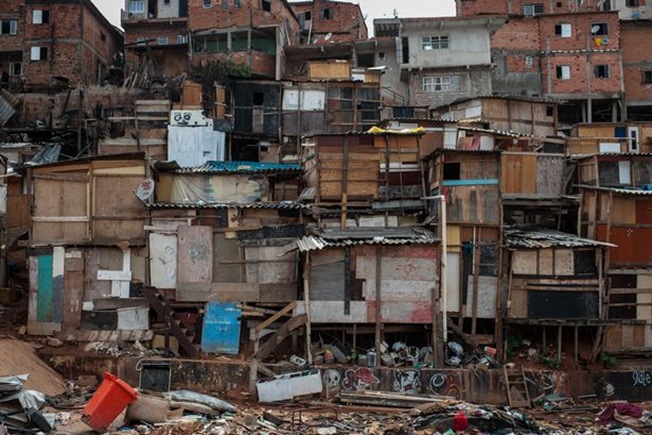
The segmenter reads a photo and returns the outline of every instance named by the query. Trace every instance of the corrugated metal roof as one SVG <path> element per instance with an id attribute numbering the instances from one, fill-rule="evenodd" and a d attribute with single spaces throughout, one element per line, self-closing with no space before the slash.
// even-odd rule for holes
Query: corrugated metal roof
<path id="1" fill-rule="evenodd" d="M 526 134 L 510 131 L 497 130 L 491 129 L 487 129 L 470 127 L 458 126 L 459 130 L 471 131 L 475 132 L 488 133 L 505 136 L 516 138 L 525 137 L 531 138 L 536 137 L 530 134 Z"/>
<path id="2" fill-rule="evenodd" d="M 290 173 L 294 172 L 298 173 L 302 172 L 302 167 L 298 164 L 288 164 L 260 162 L 236 161 L 207 161 L 203 166 L 188 168 L 179 168 L 175 170 L 176 173 L 197 174 L 232 173 L 277 173 L 281 172 L 286 173 Z"/>
<path id="3" fill-rule="evenodd" d="M 297 241 L 297 245 L 300 251 L 304 252 L 323 249 L 327 247 L 336 247 L 362 245 L 395 245 L 428 244 L 438 243 L 439 241 L 433 232 L 421 227 L 404 228 L 399 227 L 397 228 L 353 228 L 346 230 L 324 230 L 313 235 L 303 237 Z"/>
<path id="4" fill-rule="evenodd" d="M 627 195 L 646 196 L 652 196 L 652 190 L 646 190 L 638 188 L 614 188 L 604 187 L 585 185 L 578 185 L 576 186 L 583 189 L 592 190 L 597 190 L 601 191 L 610 192 Z"/>
<path id="5" fill-rule="evenodd" d="M 152 209 L 266 209 L 289 210 L 307 209 L 309 206 L 301 203 L 290 201 L 283 201 L 281 202 L 265 202 L 243 203 L 229 203 L 201 204 L 203 203 L 189 204 L 157 203 L 149 204 L 148 207 Z"/>
<path id="6" fill-rule="evenodd" d="M 504 230 L 505 245 L 511 249 L 541 249 L 557 247 L 577 248 L 582 247 L 614 247 L 617 245 L 590 239 L 584 238 L 571 234 L 543 228 L 508 228 Z"/>

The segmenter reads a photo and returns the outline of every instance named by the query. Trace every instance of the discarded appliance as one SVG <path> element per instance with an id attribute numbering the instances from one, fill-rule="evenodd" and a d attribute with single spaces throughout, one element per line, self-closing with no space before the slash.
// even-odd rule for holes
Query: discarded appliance
<path id="1" fill-rule="evenodd" d="M 103 433 L 107 428 L 128 405 L 137 398 L 137 394 L 135 390 L 126 383 L 110 373 L 104 373 L 104 380 L 84 409 L 82 420 L 89 426 L 95 430 Z"/>
<path id="2" fill-rule="evenodd" d="M 257 383 L 257 387 L 259 402 L 274 402 L 292 399 L 298 396 L 321 393 L 322 389 L 322 377 L 319 369 L 312 369 L 311 370 L 289 373 L 277 376 L 271 379 L 262 380 Z"/>

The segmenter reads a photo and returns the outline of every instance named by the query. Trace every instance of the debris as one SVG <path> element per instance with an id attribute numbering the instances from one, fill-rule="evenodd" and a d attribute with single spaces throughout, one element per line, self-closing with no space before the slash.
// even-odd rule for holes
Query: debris
<path id="1" fill-rule="evenodd" d="M 51 347 L 62 347 L 64 343 L 63 342 L 63 341 L 57 338 L 53 337 L 48 337 L 46 341 L 46 344 Z"/>
<path id="2" fill-rule="evenodd" d="M 139 393 L 137 399 L 129 404 L 127 409 L 126 420 L 131 421 L 136 420 L 152 424 L 161 423 L 166 422 L 170 408 L 170 400 L 166 398 L 162 398 L 150 395 Z"/>
<path id="3" fill-rule="evenodd" d="M 270 379 L 262 380 L 257 383 L 258 398 L 260 402 L 273 402 L 292 399 L 298 396 L 321 393 L 323 389 L 321 371 L 316 369 L 312 369 L 304 371 L 289 373 L 276 376 Z"/>
<path id="4" fill-rule="evenodd" d="M 223 412 L 229 412 L 234 413 L 238 411 L 235 406 L 227 402 L 205 394 L 201 394 L 186 390 L 178 390 L 168 393 L 167 396 L 172 400 L 178 402 L 185 402 L 198 404 L 206 406 L 216 411 Z"/>
<path id="5" fill-rule="evenodd" d="M 12 339 L 0 339 L 0 349 L 2 349 L 2 356 L 0 359 L 0 376 L 9 376 L 19 373 L 29 373 L 29 377 L 24 384 L 24 388 L 35 390 L 51 396 L 57 395 L 66 391 L 66 383 L 59 374 L 50 367 L 36 355 L 34 348 L 30 343 Z"/>

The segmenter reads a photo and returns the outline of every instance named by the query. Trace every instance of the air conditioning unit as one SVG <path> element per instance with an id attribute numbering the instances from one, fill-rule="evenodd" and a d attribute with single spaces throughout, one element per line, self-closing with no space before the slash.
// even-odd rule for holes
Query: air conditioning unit
<path id="1" fill-rule="evenodd" d="M 209 120 L 206 118 L 201 110 L 172 110 L 170 113 L 170 125 L 177 126 L 205 126 L 209 125 Z"/>

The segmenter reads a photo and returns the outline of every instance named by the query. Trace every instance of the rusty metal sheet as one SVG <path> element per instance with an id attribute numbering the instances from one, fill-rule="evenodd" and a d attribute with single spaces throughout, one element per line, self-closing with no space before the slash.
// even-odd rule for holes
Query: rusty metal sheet
<path id="1" fill-rule="evenodd" d="M 652 228 L 612 227 L 609 241 L 618 246 L 610 249 L 610 261 L 611 265 L 624 265 L 649 264 L 652 260 Z M 606 240 L 606 225 L 597 225 L 597 238 L 601 240 Z"/>
<path id="2" fill-rule="evenodd" d="M 652 224 L 652 199 L 641 199 L 636 201 L 636 224 Z"/>
<path id="3" fill-rule="evenodd" d="M 179 226 L 178 231 L 177 275 L 177 282 L 212 282 L 213 260 L 213 228 L 209 226 Z"/>
<path id="4" fill-rule="evenodd" d="M 382 322 L 387 323 L 418 324 L 427 324 L 432 323 L 432 310 L 430 301 L 407 301 L 403 302 L 395 301 L 388 301 L 386 302 L 381 302 L 380 316 Z M 367 322 L 372 323 L 376 321 L 376 301 L 367 301 Z"/>

